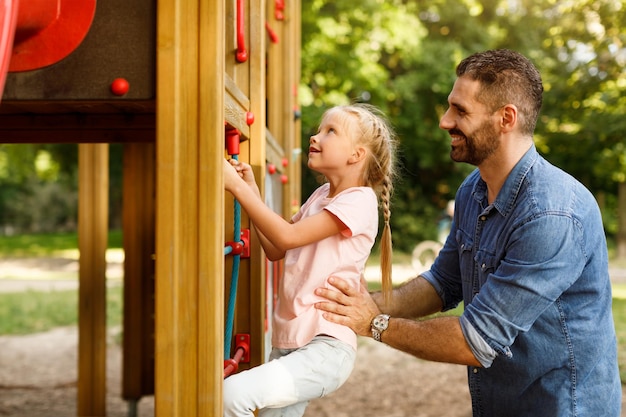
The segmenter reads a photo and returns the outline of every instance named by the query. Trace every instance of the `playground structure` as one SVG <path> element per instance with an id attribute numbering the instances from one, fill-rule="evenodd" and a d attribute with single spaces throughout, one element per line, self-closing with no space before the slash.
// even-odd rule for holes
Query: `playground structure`
<path id="1" fill-rule="evenodd" d="M 123 343 L 123 397 L 129 401 L 129 415 L 134 414 L 138 399 L 154 393 L 157 416 L 222 416 L 222 382 L 225 374 L 265 361 L 274 282 L 280 278 L 281 264 L 268 263 L 244 212 L 237 234 L 235 204 L 222 188 L 222 159 L 236 150 L 238 158 L 252 164 L 266 200 L 278 212 L 288 218 L 300 201 L 300 133 L 297 91 L 299 78 L 300 8 L 299 0 L 104 0 L 0 0 L 0 143 L 77 143 L 79 148 L 79 331 L 77 416 L 105 416 L 106 329 L 105 314 L 109 143 L 123 143 L 124 338 Z M 225 320 L 231 306 L 234 310 L 231 327 Z M 232 288 L 233 269 L 237 269 L 237 288 Z"/>

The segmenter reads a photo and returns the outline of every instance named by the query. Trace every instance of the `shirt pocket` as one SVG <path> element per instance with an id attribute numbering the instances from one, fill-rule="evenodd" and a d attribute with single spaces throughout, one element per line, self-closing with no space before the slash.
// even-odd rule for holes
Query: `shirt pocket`
<path id="1" fill-rule="evenodd" d="M 482 287 L 486 282 L 490 274 L 494 272 L 498 264 L 498 260 L 494 254 L 483 250 L 477 251 L 475 259 L 476 259 L 478 279 L 479 287 Z"/>
<path id="2" fill-rule="evenodd" d="M 464 282 L 471 283 L 472 279 L 472 271 L 474 270 L 473 247 L 474 246 L 473 241 L 470 236 L 462 230 L 458 229 L 455 236 L 456 241 L 459 254 L 459 262 L 461 278 Z"/>

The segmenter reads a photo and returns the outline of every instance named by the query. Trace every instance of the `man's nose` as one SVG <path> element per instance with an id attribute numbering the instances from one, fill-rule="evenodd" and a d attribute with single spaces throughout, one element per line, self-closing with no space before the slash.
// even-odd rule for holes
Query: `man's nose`
<path id="1" fill-rule="evenodd" d="M 440 120 L 439 125 L 440 128 L 445 130 L 449 130 L 454 127 L 454 125 L 450 116 L 449 115 L 449 108 L 443 115 Z"/>

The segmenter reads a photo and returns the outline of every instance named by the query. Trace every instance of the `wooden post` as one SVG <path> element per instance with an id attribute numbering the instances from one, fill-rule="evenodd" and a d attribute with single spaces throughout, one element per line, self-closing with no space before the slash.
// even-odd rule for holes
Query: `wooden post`
<path id="1" fill-rule="evenodd" d="M 80 255 L 79 264 L 79 328 L 77 416 L 106 416 L 106 256 L 108 233 L 108 187 L 109 183 L 108 172 L 109 144 L 79 144 L 79 180 L 78 243 Z"/>
<path id="2" fill-rule="evenodd" d="M 142 396 L 154 393 L 154 290 L 155 212 L 155 143 L 124 143 L 123 195 L 123 243 L 125 256 L 124 267 L 123 361 L 122 395 L 125 400 L 138 401 Z"/>
<path id="3" fill-rule="evenodd" d="M 223 277 L 224 267 L 223 243 L 224 194 L 222 175 L 222 165 L 224 142 L 224 0 L 164 0 L 158 2 L 157 44 L 157 191 L 156 270 L 156 352 L 155 408 L 157 416 L 222 416 L 224 289 Z"/>
<path id="4" fill-rule="evenodd" d="M 266 53 L 266 40 L 267 36 L 265 26 L 266 0 L 250 0 L 250 50 L 249 85 L 250 110 L 255 116 L 255 122 L 250 127 L 250 139 L 247 144 L 249 151 L 249 163 L 256 168 L 255 174 L 261 193 L 265 196 L 266 156 L 266 99 L 267 95 L 266 86 Z M 266 258 L 256 234 L 253 234 L 251 245 L 251 255 L 249 261 L 248 278 L 248 293 L 243 298 L 247 300 L 247 320 L 251 339 L 251 365 L 257 365 L 263 363 L 266 355 L 264 342 L 265 336 L 265 295 L 266 290 L 265 269 Z M 254 230 L 247 218 L 247 228 Z M 240 298 L 245 294 L 239 294 Z"/>

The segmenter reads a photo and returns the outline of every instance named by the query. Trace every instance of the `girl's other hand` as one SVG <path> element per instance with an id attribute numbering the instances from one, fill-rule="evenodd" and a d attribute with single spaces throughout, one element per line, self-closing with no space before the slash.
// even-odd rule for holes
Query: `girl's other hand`
<path id="1" fill-rule="evenodd" d="M 256 184 L 254 174 L 250 165 L 234 159 L 230 159 L 228 160 L 224 160 L 224 179 L 225 189 L 229 191 L 236 185 L 238 180 L 243 179 L 245 183 L 252 187 L 256 187 Z"/>
<path id="2" fill-rule="evenodd" d="M 237 169 L 237 166 L 230 161 L 238 162 L 234 160 L 228 160 L 224 159 L 223 164 L 224 187 L 227 191 L 231 191 L 237 183 L 237 181 L 241 181 L 241 175 Z"/>

